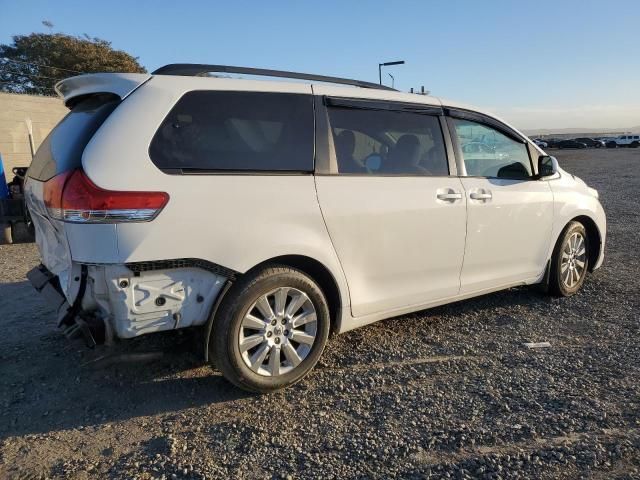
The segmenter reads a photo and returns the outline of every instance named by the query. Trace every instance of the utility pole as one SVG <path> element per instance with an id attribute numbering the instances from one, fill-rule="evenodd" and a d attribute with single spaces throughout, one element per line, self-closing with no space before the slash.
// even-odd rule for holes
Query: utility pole
<path id="1" fill-rule="evenodd" d="M 382 79 L 381 70 L 383 66 L 388 66 L 405 64 L 404 60 L 400 61 L 395 61 L 391 62 L 379 63 L 379 84 L 382 85 Z"/>

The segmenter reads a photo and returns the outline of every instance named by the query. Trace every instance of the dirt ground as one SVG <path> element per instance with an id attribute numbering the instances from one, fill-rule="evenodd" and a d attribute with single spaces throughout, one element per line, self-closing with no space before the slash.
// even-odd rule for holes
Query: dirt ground
<path id="1" fill-rule="evenodd" d="M 124 342 L 111 349 L 87 350 L 80 342 L 68 342 L 56 326 L 53 312 L 26 282 L 25 273 L 39 262 L 34 244 L 0 245 L 0 478 L 391 478 L 640 478 L 640 193 L 640 149 L 556 151 L 561 166 L 599 190 L 608 218 L 608 243 L 604 267 L 589 277 L 579 295 L 565 299 L 553 299 L 533 288 L 518 288 L 382 322 L 333 338 L 316 370 L 303 382 L 285 391 L 265 396 L 251 395 L 234 388 L 202 361 L 200 331 L 159 334 Z M 527 342 L 550 341 L 551 348 L 529 350 L 522 345 Z"/>

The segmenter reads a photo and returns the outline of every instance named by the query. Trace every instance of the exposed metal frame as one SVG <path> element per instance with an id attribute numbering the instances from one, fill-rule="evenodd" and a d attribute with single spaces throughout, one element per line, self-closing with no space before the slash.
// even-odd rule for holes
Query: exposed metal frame
<path id="1" fill-rule="evenodd" d="M 295 79 L 338 84 L 349 85 L 364 88 L 393 91 L 397 91 L 396 89 L 386 86 L 364 81 L 335 77 L 303 73 L 266 69 L 221 65 L 199 64 L 169 64 L 155 70 L 152 75 L 161 75 L 196 76 L 208 73 L 222 73 L 241 74 L 272 77 Z"/>

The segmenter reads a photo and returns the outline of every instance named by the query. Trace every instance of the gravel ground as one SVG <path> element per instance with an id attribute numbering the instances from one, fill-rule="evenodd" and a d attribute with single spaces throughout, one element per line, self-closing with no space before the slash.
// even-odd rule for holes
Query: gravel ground
<path id="1" fill-rule="evenodd" d="M 25 273 L 39 261 L 33 244 L 0 246 L 0 478 L 390 478 L 640 478 L 640 371 L 638 342 L 640 303 L 639 259 L 640 243 L 640 150 L 557 151 L 561 165 L 599 190 L 609 219 L 607 254 L 604 267 L 588 278 L 581 293 L 569 299 L 553 299 L 532 288 L 519 288 L 385 321 L 333 338 L 316 370 L 304 381 L 286 391 L 265 396 L 249 395 L 228 385 L 219 374 L 201 363 L 198 332 L 159 334 L 92 351 L 65 339 L 55 327 L 53 313 L 25 281 Z M 528 350 L 522 345 L 526 342 L 550 341 L 551 348 Z"/>

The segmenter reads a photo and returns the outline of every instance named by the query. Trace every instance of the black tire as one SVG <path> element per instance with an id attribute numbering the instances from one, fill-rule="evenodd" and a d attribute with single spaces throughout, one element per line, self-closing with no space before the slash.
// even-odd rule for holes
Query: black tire
<path id="1" fill-rule="evenodd" d="M 3 233 L 0 237 L 0 244 L 12 244 L 13 242 L 11 223 L 4 223 L 0 225 L 0 233 Z"/>
<path id="2" fill-rule="evenodd" d="M 572 221 L 567 226 L 557 241 L 552 257 L 549 275 L 549 293 L 555 296 L 562 296 L 564 297 L 573 295 L 580 289 L 584 282 L 589 266 L 589 240 L 584 226 L 580 222 Z M 574 258 L 573 268 L 577 273 L 568 273 L 570 266 L 563 265 L 563 254 L 567 254 L 567 247 L 573 236 L 577 235 L 583 239 L 584 256 L 581 255 L 569 258 Z M 578 262 L 584 262 L 579 273 L 577 272 L 580 267 Z M 568 275 L 572 275 L 571 282 L 567 282 Z M 575 280 L 575 276 L 578 276 L 577 281 L 570 283 Z"/>
<path id="3" fill-rule="evenodd" d="M 640 146 L 640 142 L 636 141 L 632 142 L 629 146 L 631 148 L 638 148 Z"/>
<path id="4" fill-rule="evenodd" d="M 309 276 L 298 270 L 286 266 L 272 265 L 243 275 L 232 287 L 222 301 L 214 322 L 209 343 L 209 357 L 228 381 L 245 390 L 261 393 L 265 393 L 290 386 L 305 377 L 318 361 L 325 347 L 330 329 L 330 319 L 329 308 L 324 294 L 320 288 Z M 281 287 L 289 287 L 303 292 L 311 302 L 316 314 L 315 337 L 309 351 L 301 362 L 290 371 L 276 376 L 267 376 L 257 373 L 246 364 L 241 352 L 239 344 L 242 322 L 250 309 L 258 299 Z M 269 349 L 264 361 L 268 361 L 273 350 Z M 259 344 L 256 349 L 260 348 L 263 344 Z M 284 348 L 285 338 L 281 346 Z"/>

